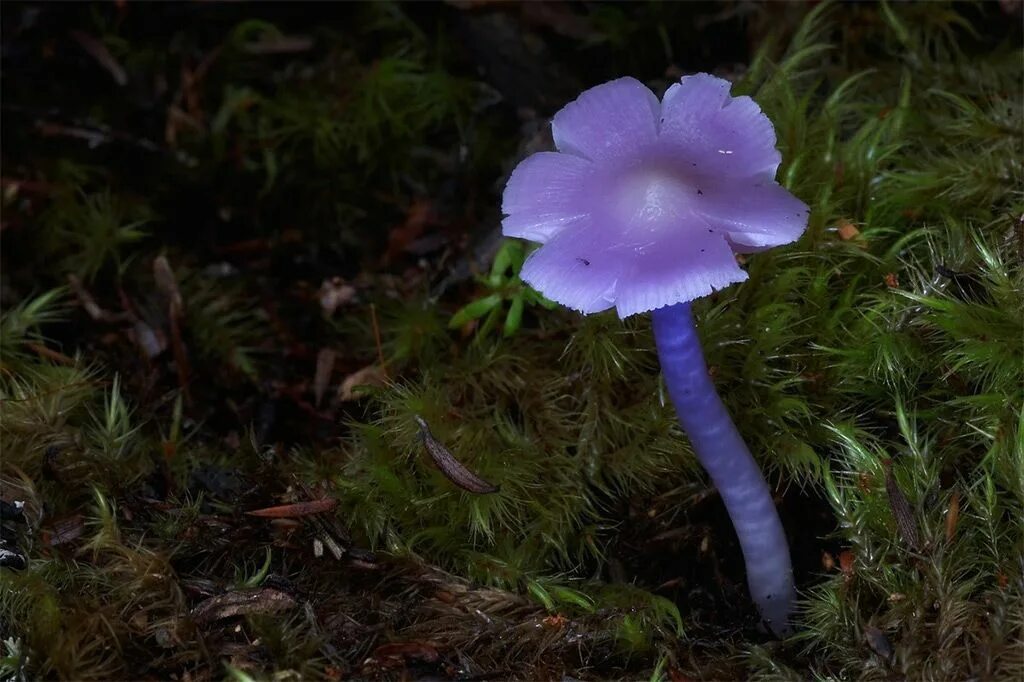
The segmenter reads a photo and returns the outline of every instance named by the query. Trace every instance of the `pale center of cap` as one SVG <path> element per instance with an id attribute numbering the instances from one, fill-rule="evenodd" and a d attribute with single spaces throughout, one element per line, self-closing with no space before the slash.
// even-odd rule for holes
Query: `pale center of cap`
<path id="1" fill-rule="evenodd" d="M 610 197 L 612 211 L 626 232 L 631 234 L 654 233 L 680 226 L 684 218 L 690 214 L 695 202 L 700 196 L 692 180 L 669 168 L 661 167 L 646 167 L 627 171 L 615 184 L 615 189 Z"/>

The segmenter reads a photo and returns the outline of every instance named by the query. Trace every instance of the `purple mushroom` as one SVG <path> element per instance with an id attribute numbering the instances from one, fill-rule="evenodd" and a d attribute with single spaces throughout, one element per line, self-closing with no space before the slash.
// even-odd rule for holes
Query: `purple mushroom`
<path id="1" fill-rule="evenodd" d="M 620 317 L 651 311 L 656 344 L 667 389 L 695 452 L 723 498 L 743 548 L 750 592 L 767 626 L 778 635 L 788 634 L 795 593 L 787 540 L 765 480 L 713 387 L 696 332 L 689 302 L 747 278 L 734 256 L 796 241 L 806 228 L 809 208 L 774 181 L 781 160 L 772 123 L 750 97 L 731 97 L 729 82 L 705 73 L 685 77 L 668 89 L 662 101 L 637 79 L 622 78 L 588 89 L 556 114 L 551 127 L 558 152 L 537 152 L 520 163 L 509 180 L 503 196 L 503 234 L 543 243 L 523 265 L 522 279 L 553 300 L 587 315 L 614 307 Z"/>

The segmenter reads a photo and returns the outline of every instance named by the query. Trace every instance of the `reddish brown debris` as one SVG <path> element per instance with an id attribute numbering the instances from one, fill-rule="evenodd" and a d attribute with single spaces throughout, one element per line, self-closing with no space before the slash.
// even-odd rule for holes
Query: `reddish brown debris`
<path id="1" fill-rule="evenodd" d="M 838 224 L 837 232 L 841 240 L 846 241 L 850 241 L 859 237 L 860 233 L 856 226 L 847 220 L 841 219 Z"/>
<path id="2" fill-rule="evenodd" d="M 409 208 L 404 222 L 400 225 L 393 227 L 389 234 L 387 251 L 382 259 L 382 264 L 388 264 L 400 256 L 409 244 L 422 235 L 428 225 L 432 223 L 433 211 L 433 205 L 427 200 L 420 199 L 413 202 Z"/>
<path id="3" fill-rule="evenodd" d="M 321 499 L 309 501 L 276 506 L 245 512 L 247 515 L 265 518 L 292 518 L 327 512 L 335 508 L 337 504 L 337 499 Z"/>
<path id="4" fill-rule="evenodd" d="M 563 628 L 568 622 L 568 618 L 561 614 L 553 614 L 542 619 L 542 624 L 549 628 L 558 630 Z"/>
<path id="5" fill-rule="evenodd" d="M 436 662 L 439 658 L 439 654 L 435 645 L 427 642 L 411 641 L 413 642 L 395 642 L 382 645 L 375 649 L 373 657 L 379 659 L 400 657 L 427 662 Z"/>
<path id="6" fill-rule="evenodd" d="M 73 359 L 57 351 L 51 349 L 42 344 L 29 342 L 26 346 L 38 355 L 51 361 L 64 365 L 70 365 L 74 364 Z"/>
<path id="7" fill-rule="evenodd" d="M 960 496 L 958 491 L 954 490 L 951 496 L 948 510 L 946 515 L 945 534 L 947 542 L 952 542 L 955 536 L 959 516 L 960 506 Z"/>
<path id="8" fill-rule="evenodd" d="M 839 562 L 840 570 L 844 577 L 844 582 L 849 583 L 853 579 L 855 572 L 855 556 L 851 550 L 845 550 L 839 554 Z"/>

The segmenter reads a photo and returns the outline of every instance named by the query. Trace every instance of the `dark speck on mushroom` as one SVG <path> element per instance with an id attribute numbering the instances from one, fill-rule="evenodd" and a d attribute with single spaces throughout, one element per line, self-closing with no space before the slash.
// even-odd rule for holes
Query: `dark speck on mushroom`
<path id="1" fill-rule="evenodd" d="M 698 195 L 703 196 L 703 194 L 702 190 L 698 188 L 697 193 Z"/>
<path id="2" fill-rule="evenodd" d="M 576 260 L 580 262 L 585 266 L 589 266 L 590 265 L 590 261 L 589 260 L 584 258 L 578 257 Z"/>

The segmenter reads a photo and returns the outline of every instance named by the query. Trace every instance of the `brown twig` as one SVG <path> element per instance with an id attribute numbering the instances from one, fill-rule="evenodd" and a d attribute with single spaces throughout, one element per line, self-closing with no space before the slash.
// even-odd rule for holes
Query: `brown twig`
<path id="1" fill-rule="evenodd" d="M 387 365 L 384 356 L 382 346 L 380 330 L 377 317 L 375 305 L 371 303 L 370 308 L 371 320 L 378 360 L 379 365 L 386 380 L 388 377 Z"/>
<path id="2" fill-rule="evenodd" d="M 80 47 L 92 57 L 110 74 L 119 86 L 123 86 L 127 83 L 128 77 L 126 71 L 100 40 L 80 30 L 71 30 L 69 35 L 78 43 Z"/>
<path id="3" fill-rule="evenodd" d="M 951 496 L 946 517 L 945 532 L 947 542 L 951 543 L 955 537 L 959 517 L 960 507 L 960 495 L 958 490 L 954 490 Z"/>
<path id="4" fill-rule="evenodd" d="M 325 498 L 290 504 L 281 505 L 245 512 L 247 515 L 268 518 L 293 518 L 327 512 L 337 507 L 337 499 Z"/>
<path id="5" fill-rule="evenodd" d="M 191 399 L 188 388 L 189 384 L 190 366 L 181 331 L 181 324 L 183 317 L 183 300 L 178 286 L 176 277 L 166 257 L 162 255 L 154 259 L 153 266 L 154 278 L 158 288 L 168 299 L 168 313 L 172 348 L 180 389 L 186 404 L 191 404 Z"/>
<path id="6" fill-rule="evenodd" d="M 133 316 L 129 313 L 112 313 L 100 307 L 81 281 L 74 273 L 67 276 L 70 290 L 76 297 L 89 316 L 94 320 L 108 322 L 120 322 L 133 320 Z"/>
<path id="7" fill-rule="evenodd" d="M 44 345 L 30 342 L 26 344 L 27 347 L 40 356 L 63 365 L 71 365 L 75 362 L 71 358 L 59 352 L 48 348 Z"/>

